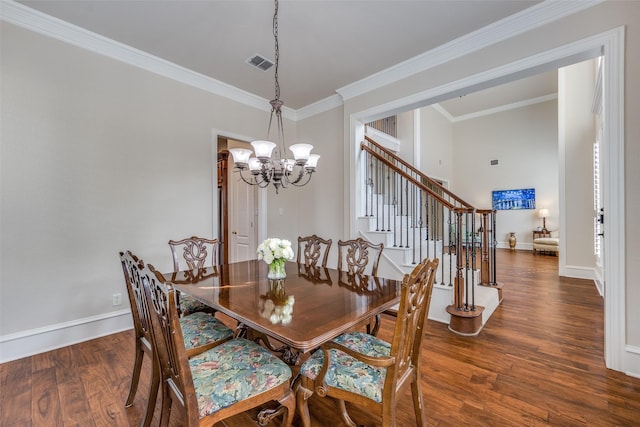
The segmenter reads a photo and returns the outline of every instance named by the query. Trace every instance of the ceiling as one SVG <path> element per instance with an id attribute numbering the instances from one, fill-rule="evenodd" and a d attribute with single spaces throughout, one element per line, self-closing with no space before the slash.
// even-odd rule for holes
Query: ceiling
<path id="1" fill-rule="evenodd" d="M 337 90 L 516 13 L 540 3 L 536 0 L 427 0 L 421 1 L 381 0 L 281 0 L 279 6 L 279 35 L 280 55 L 279 78 L 282 99 L 288 108 L 299 109 L 336 94 Z M 264 73 L 244 62 L 256 53 L 274 60 L 274 40 L 272 32 L 273 2 L 269 0 L 143 0 L 20 0 L 19 3 L 108 38 L 140 50 L 265 99 L 274 99 L 274 68 Z M 453 117 L 463 117 L 478 111 L 549 95 L 557 91 L 556 72 L 550 72 L 476 94 L 471 94 L 439 104 Z"/>

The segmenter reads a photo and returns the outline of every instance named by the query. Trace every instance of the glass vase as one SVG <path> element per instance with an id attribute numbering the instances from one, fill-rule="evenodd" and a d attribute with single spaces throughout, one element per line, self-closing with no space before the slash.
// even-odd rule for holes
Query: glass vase
<path id="1" fill-rule="evenodd" d="M 268 279 L 282 279 L 286 278 L 285 259 L 277 259 L 269 264 Z"/>

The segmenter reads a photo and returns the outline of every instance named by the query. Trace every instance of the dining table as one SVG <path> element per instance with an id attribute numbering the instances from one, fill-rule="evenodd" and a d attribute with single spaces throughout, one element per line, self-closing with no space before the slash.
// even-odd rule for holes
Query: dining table
<path id="1" fill-rule="evenodd" d="M 294 365 L 300 354 L 309 352 L 324 343 L 368 320 L 376 317 L 399 302 L 402 281 L 374 276 L 359 276 L 335 269 L 310 266 L 294 262 L 286 262 L 286 279 L 268 280 L 268 266 L 264 261 L 250 260 L 193 270 L 185 270 L 163 274 L 166 280 L 180 293 L 184 293 L 232 318 L 257 337 L 266 336 L 282 344 L 278 351 L 282 351 L 284 360 Z"/>

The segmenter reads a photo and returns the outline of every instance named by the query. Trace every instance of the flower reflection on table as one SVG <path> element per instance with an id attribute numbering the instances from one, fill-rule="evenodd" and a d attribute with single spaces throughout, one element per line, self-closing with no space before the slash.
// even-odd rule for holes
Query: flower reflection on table
<path id="1" fill-rule="evenodd" d="M 260 313 L 263 318 L 269 319 L 270 322 L 274 324 L 282 324 L 284 325 L 290 323 L 292 319 L 293 307 L 295 300 L 294 295 L 286 295 L 284 284 L 284 280 L 270 280 L 270 288 L 269 290 L 261 302 Z"/>

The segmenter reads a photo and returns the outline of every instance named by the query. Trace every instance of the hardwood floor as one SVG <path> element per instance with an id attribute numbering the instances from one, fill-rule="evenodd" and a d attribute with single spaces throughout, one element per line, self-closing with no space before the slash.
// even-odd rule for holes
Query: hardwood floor
<path id="1" fill-rule="evenodd" d="M 460 337 L 448 331 L 446 325 L 429 320 L 423 345 L 422 362 L 422 382 L 428 422 L 432 426 L 640 426 L 640 380 L 605 368 L 603 357 L 603 302 L 591 281 L 557 277 L 557 258 L 520 251 L 500 250 L 498 256 L 498 280 L 504 283 L 503 302 L 477 337 Z M 128 331 L 0 365 L 0 426 L 138 426 L 144 410 L 150 367 L 146 361 L 139 390 L 132 408 L 124 408 L 133 361 L 133 334 Z M 312 398 L 310 405 L 314 426 L 341 426 L 333 405 L 328 399 Z M 410 394 L 408 390 L 398 409 L 398 426 L 415 425 Z M 376 417 L 350 406 L 351 415 L 358 424 L 376 426 Z M 246 414 L 225 422 L 229 426 L 255 425 Z M 390 340 L 393 319 L 384 318 L 379 336 Z M 157 426 L 159 414 L 157 410 L 154 421 Z M 180 424 L 172 419 L 173 427 Z"/>

